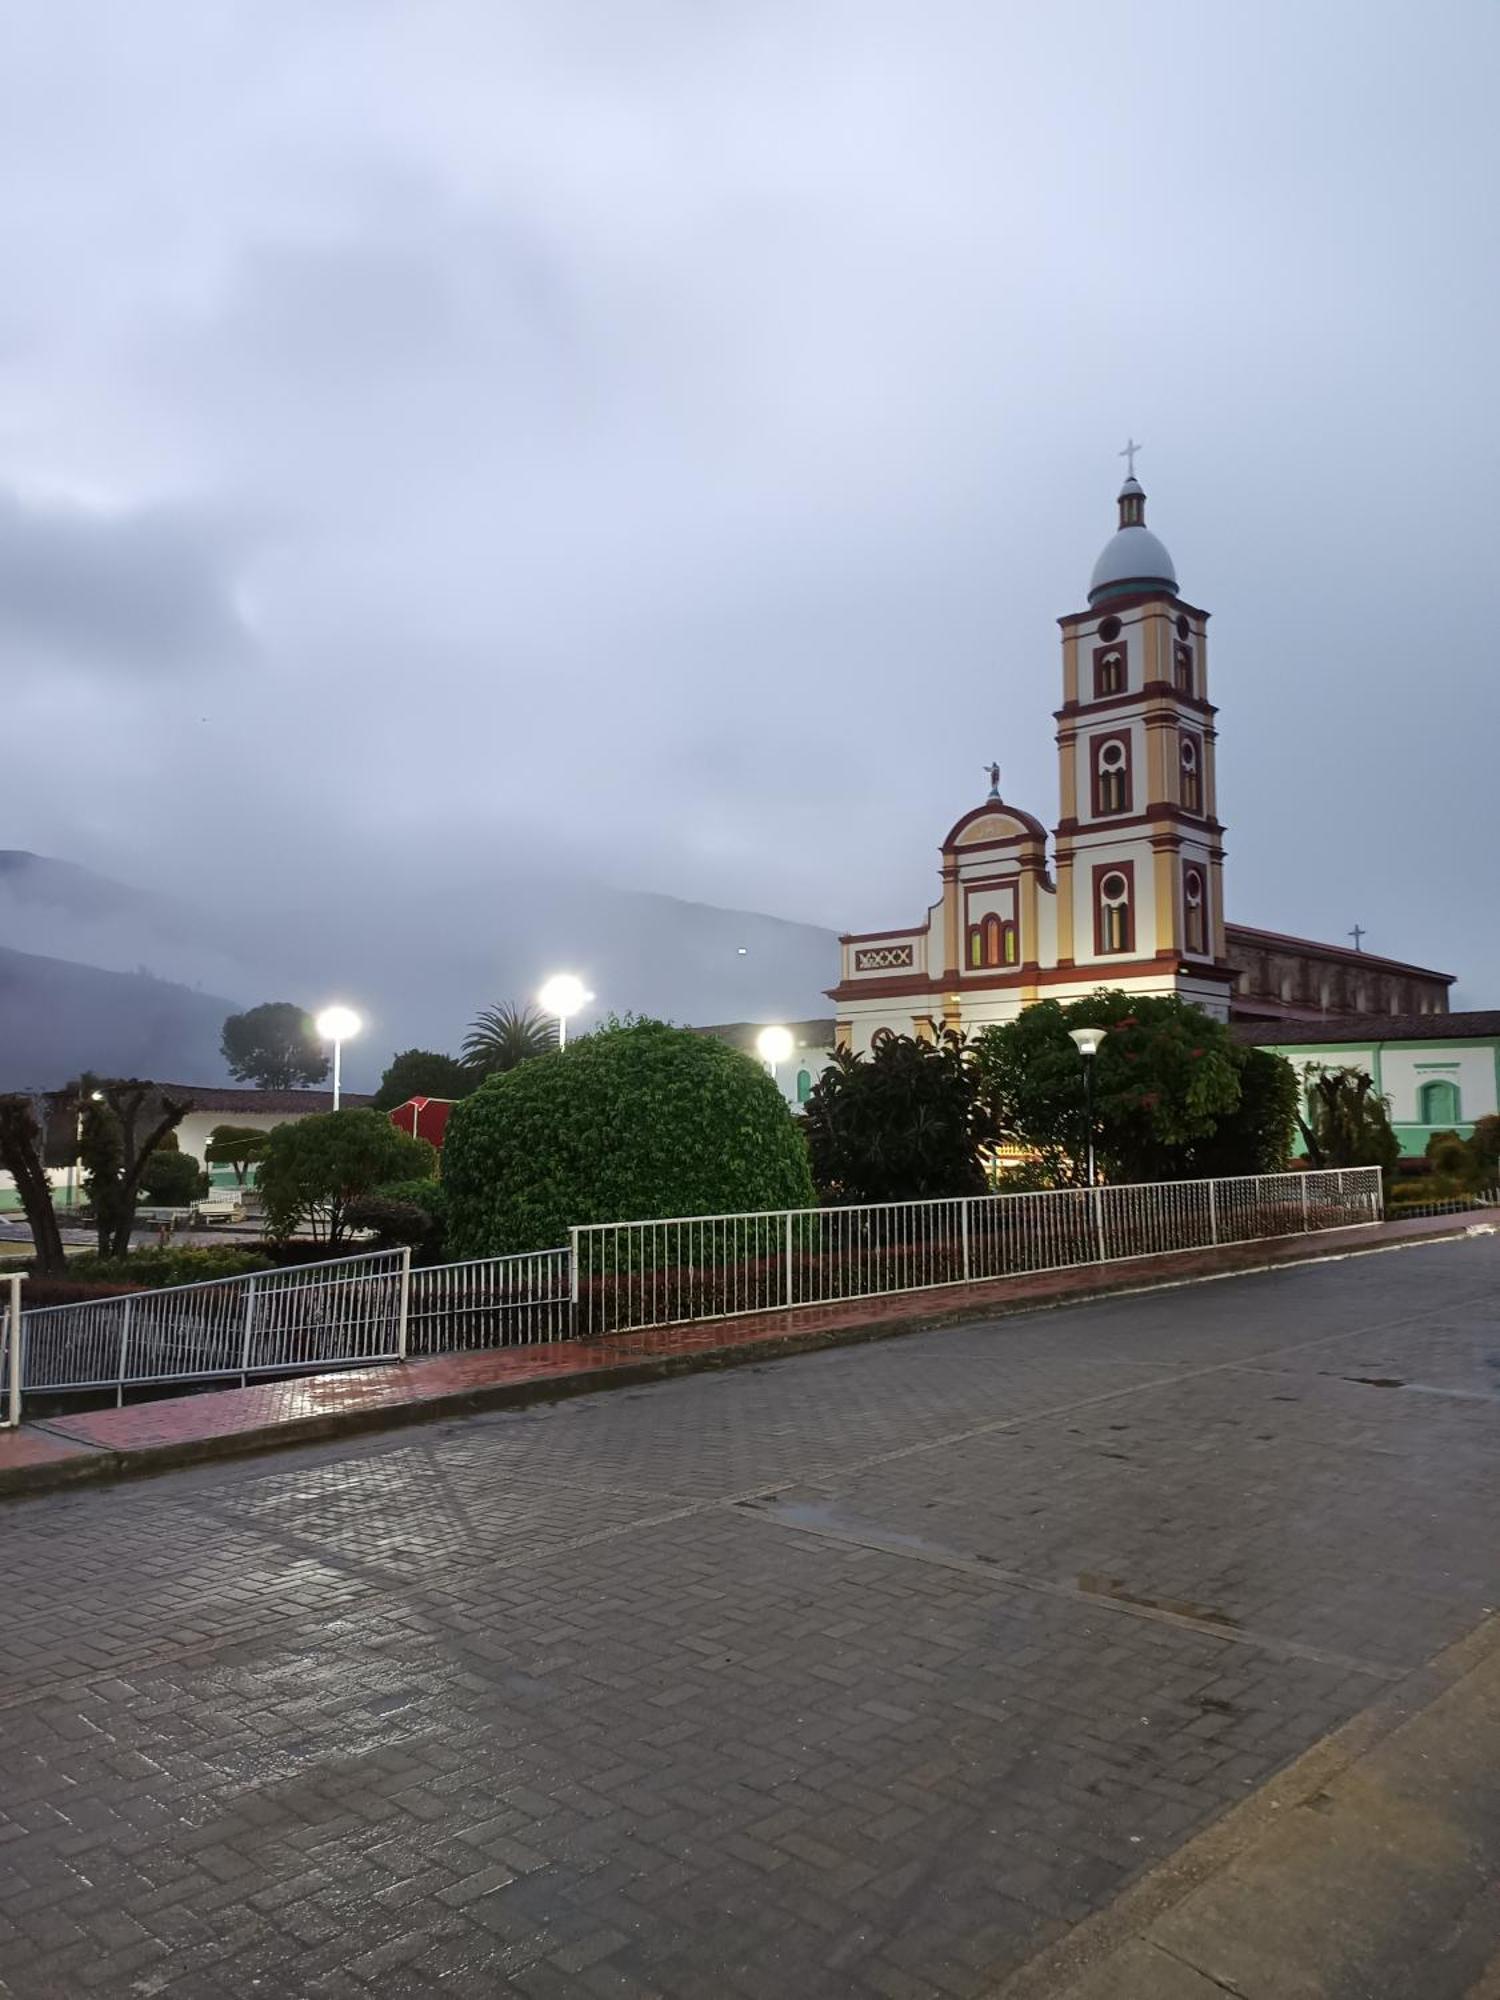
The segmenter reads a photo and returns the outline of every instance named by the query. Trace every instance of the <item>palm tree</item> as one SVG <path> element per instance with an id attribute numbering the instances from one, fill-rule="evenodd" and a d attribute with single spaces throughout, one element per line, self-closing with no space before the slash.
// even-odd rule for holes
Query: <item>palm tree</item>
<path id="1" fill-rule="evenodd" d="M 486 1075 L 509 1071 L 521 1063 L 554 1050 L 557 1045 L 556 1024 L 532 1009 L 507 1006 L 486 1008 L 479 1013 L 462 1045 L 463 1059 L 468 1065 Z"/>

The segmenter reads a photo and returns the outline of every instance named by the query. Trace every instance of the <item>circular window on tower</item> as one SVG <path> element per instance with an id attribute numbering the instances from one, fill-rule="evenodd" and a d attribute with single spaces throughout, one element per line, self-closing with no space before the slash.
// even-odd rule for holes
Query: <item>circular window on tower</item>
<path id="1" fill-rule="evenodd" d="M 1123 769 L 1126 759 L 1125 745 L 1118 741 L 1111 741 L 1102 747 L 1099 754 L 1100 768 L 1104 770 L 1116 770 Z"/>
<path id="2" fill-rule="evenodd" d="M 1103 878 L 1100 884 L 1100 894 L 1105 903 L 1118 904 L 1125 900 L 1127 893 L 1127 885 L 1124 875 L 1117 873 L 1110 873 Z"/>
<path id="3" fill-rule="evenodd" d="M 1099 623 L 1097 635 L 1100 641 L 1106 644 L 1112 643 L 1119 638 L 1121 631 L 1121 624 L 1118 618 L 1109 615 Z"/>
<path id="4" fill-rule="evenodd" d="M 1185 738 L 1181 745 L 1181 762 L 1185 770 L 1192 770 L 1196 768 L 1197 760 L 1197 749 L 1191 738 Z"/>
<path id="5" fill-rule="evenodd" d="M 1176 620 L 1176 628 L 1179 638 L 1186 640 L 1191 637 L 1191 625 L 1185 614 L 1179 614 Z"/>

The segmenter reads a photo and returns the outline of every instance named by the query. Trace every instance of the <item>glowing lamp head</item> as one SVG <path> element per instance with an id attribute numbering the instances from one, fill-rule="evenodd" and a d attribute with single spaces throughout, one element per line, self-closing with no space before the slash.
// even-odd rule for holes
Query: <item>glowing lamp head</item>
<path id="1" fill-rule="evenodd" d="M 566 1019 L 579 1012 L 593 997 L 579 978 L 570 974 L 559 974 L 549 979 L 540 990 L 538 1000 L 544 1011 L 560 1019 Z"/>
<path id="2" fill-rule="evenodd" d="M 1096 1055 L 1106 1035 L 1107 1030 L 1097 1027 L 1083 1027 L 1068 1031 L 1082 1058 L 1091 1059 Z"/>
<path id="3" fill-rule="evenodd" d="M 793 1039 L 789 1031 L 783 1026 L 767 1026 L 760 1031 L 756 1044 L 759 1055 L 768 1064 L 774 1066 L 786 1060 L 792 1053 Z"/>
<path id="4" fill-rule="evenodd" d="M 325 1041 L 342 1042 L 359 1033 L 362 1024 L 359 1016 L 352 1010 L 343 1006 L 336 1005 L 323 1009 L 316 1018 L 315 1025 L 318 1036 Z"/>

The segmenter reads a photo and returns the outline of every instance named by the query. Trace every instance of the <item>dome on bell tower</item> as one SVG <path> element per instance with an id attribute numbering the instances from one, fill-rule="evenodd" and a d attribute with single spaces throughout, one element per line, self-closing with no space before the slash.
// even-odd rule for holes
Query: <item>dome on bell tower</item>
<path id="1" fill-rule="evenodd" d="M 1178 587 L 1172 560 L 1162 541 L 1144 525 L 1145 492 L 1132 472 L 1127 477 L 1118 496 L 1120 518 L 1117 530 L 1105 546 L 1093 570 L 1088 596 L 1091 607 L 1116 598 L 1164 588 L 1175 595 Z"/>

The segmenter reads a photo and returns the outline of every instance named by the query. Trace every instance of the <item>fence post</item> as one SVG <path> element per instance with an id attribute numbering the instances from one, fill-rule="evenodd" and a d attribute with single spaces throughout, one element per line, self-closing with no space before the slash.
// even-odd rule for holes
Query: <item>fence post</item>
<path id="1" fill-rule="evenodd" d="M 121 1320 L 121 1329 L 117 1368 L 117 1407 L 123 1405 L 123 1395 L 133 1303 L 133 1299 L 128 1295 L 124 1298 Z"/>
<path id="2" fill-rule="evenodd" d="M 573 1226 L 570 1230 L 569 1255 L 569 1318 L 570 1334 L 575 1338 L 579 1333 L 580 1274 L 579 1265 L 579 1226 Z"/>
<path id="3" fill-rule="evenodd" d="M 9 1286 L 6 1409 L 6 1422 L 9 1427 L 19 1426 L 21 1410 L 22 1360 L 23 1325 L 20 1306 L 22 1274 L 12 1273 L 9 1280 Z"/>
<path id="4" fill-rule="evenodd" d="M 1302 1217 L 1302 1231 L 1307 1234 L 1310 1230 L 1308 1186 L 1307 1181 L 1307 1174 L 1305 1170 L 1300 1177 L 1300 1186 Z"/>
<path id="5" fill-rule="evenodd" d="M 248 1379 L 248 1364 L 252 1346 L 256 1297 L 256 1277 L 252 1274 L 246 1281 L 246 1296 L 242 1332 L 241 1371 L 242 1386 L 246 1386 Z"/>
<path id="6" fill-rule="evenodd" d="M 1211 1178 L 1207 1181 L 1211 1245 L 1217 1246 L 1219 1240 L 1218 1235 L 1216 1198 L 1216 1182 Z"/>
<path id="7" fill-rule="evenodd" d="M 789 1309 L 794 1302 L 793 1212 L 788 1210 L 785 1215 L 784 1239 L 785 1305 Z"/>
<path id="8" fill-rule="evenodd" d="M 399 1297 L 399 1317 L 397 1351 L 399 1361 L 404 1362 L 407 1358 L 412 1246 L 406 1244 L 402 1249 Z"/>
<path id="9" fill-rule="evenodd" d="M 971 1257 L 970 1216 L 972 1197 L 963 1197 L 961 1205 L 962 1271 L 963 1280 L 967 1282 L 971 1279 Z"/>
<path id="10" fill-rule="evenodd" d="M 1101 1263 L 1107 1262 L 1102 1201 L 1102 1191 L 1097 1184 L 1090 1189 L 1094 1214 L 1095 1229 L 1097 1244 L 1097 1261 Z"/>

